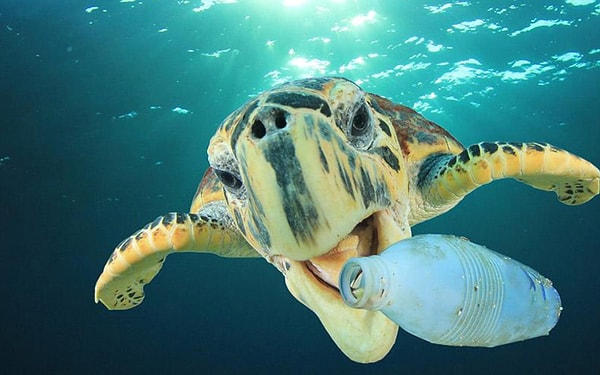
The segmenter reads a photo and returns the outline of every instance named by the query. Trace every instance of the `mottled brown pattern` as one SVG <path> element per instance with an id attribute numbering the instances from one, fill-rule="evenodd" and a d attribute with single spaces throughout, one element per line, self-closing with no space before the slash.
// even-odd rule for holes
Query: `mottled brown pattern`
<path id="1" fill-rule="evenodd" d="M 374 94 L 369 94 L 371 100 L 375 105 L 375 109 L 383 112 L 382 114 L 390 118 L 395 129 L 397 137 L 404 155 L 408 160 L 415 161 L 421 160 L 428 155 L 435 153 L 445 153 L 456 154 L 465 148 L 447 131 L 433 122 L 426 119 L 415 111 L 405 106 L 394 103 L 386 99 Z"/>

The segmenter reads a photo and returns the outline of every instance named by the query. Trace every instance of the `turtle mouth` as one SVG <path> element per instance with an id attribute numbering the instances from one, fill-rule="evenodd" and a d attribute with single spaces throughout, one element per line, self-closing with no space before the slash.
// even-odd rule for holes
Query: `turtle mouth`
<path id="1" fill-rule="evenodd" d="M 358 309 L 346 305 L 340 293 L 339 284 L 339 275 L 345 264 L 351 257 L 362 257 L 380 254 L 392 244 L 410 236 L 410 227 L 398 225 L 398 220 L 391 210 L 385 209 L 370 214 L 356 225 L 332 248 L 325 254 L 302 261 L 289 259 L 281 255 L 276 255 L 268 259 L 284 274 L 287 288 L 295 298 L 315 313 L 337 345 L 351 358 L 359 362 L 371 362 L 378 358 L 382 358 L 390 349 L 395 339 L 398 328 L 396 324 L 378 311 Z"/>
<path id="2" fill-rule="evenodd" d="M 359 257 L 364 257 L 379 254 L 383 249 L 379 248 L 378 234 L 378 230 L 373 214 L 356 225 L 352 231 L 333 248 L 323 255 L 309 259 L 303 262 L 308 271 L 319 281 L 326 286 L 339 292 L 339 275 L 343 266 L 350 258 Z"/>
<path id="3" fill-rule="evenodd" d="M 317 289 L 310 289 L 315 292 L 322 293 L 334 299 L 340 298 L 339 287 L 339 275 L 344 265 L 350 258 L 359 257 L 365 257 L 381 254 L 386 248 L 402 239 L 410 236 L 410 229 L 398 226 L 392 214 L 387 210 L 374 212 L 361 221 L 343 238 L 331 249 L 324 254 L 304 261 L 293 260 L 281 255 L 276 255 L 266 259 L 286 276 L 289 290 L 300 300 L 305 302 L 306 296 L 300 297 L 305 294 L 309 287 L 317 287 Z"/>

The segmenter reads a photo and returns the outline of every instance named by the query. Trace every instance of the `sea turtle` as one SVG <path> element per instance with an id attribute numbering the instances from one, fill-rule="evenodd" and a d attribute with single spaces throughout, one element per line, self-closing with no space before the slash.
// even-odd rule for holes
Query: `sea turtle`
<path id="1" fill-rule="evenodd" d="M 95 287 L 95 299 L 111 310 L 130 309 L 144 300 L 143 289 L 159 272 L 167 255 L 173 252 L 210 252 L 226 257 L 263 257 L 281 272 L 292 295 L 315 313 L 339 348 L 352 360 L 365 363 L 377 361 L 385 356 L 395 341 L 398 326 L 379 312 L 349 308 L 343 302 L 337 289 L 339 269 L 351 257 L 379 254 L 390 245 L 411 236 L 412 226 L 450 210 L 469 192 L 496 179 L 512 178 L 538 189 L 556 192 L 560 201 L 568 205 L 582 204 L 599 193 L 600 170 L 586 160 L 546 143 L 481 142 L 464 148 L 449 132 L 410 109 L 379 96 L 365 92 L 354 83 L 343 78 L 326 77 L 299 80 L 284 84 L 258 95 L 226 118 L 212 139 L 208 149 L 209 167 L 199 185 L 189 213 L 171 213 L 159 217 L 119 244 L 110 257 Z"/>

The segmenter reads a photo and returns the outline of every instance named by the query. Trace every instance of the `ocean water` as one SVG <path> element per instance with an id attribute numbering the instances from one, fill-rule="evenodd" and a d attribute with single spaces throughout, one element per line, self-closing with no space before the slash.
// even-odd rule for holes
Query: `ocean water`
<path id="1" fill-rule="evenodd" d="M 600 166 L 600 2 L 592 0 L 540 1 L 266 1 L 176 1 L 90 0 L 84 1 L 0 0 L 0 85 L 0 206 L 2 210 L 0 280 L 0 350 L 3 354 L 1 373 L 120 374 L 186 373 L 225 374 L 255 373 L 318 374 L 390 373 L 399 374 L 592 374 L 600 372 L 599 228 L 600 198 L 578 207 L 563 206 L 554 196 L 511 181 L 499 181 L 475 191 L 451 212 L 413 228 L 414 233 L 454 233 L 526 263 L 554 281 L 565 306 L 561 319 L 549 336 L 491 349 L 446 347 L 430 344 L 401 331 L 390 354 L 377 364 L 361 365 L 348 360 L 335 346 L 316 317 L 289 294 L 278 271 L 261 259 L 225 259 L 210 255 L 187 254 L 170 257 L 160 275 L 148 287 L 145 303 L 131 311 L 113 312 L 93 302 L 93 285 L 111 251 L 121 240 L 162 213 L 186 210 L 207 164 L 206 147 L 214 130 L 229 113 L 258 93 L 284 81 L 310 76 L 339 75 L 358 82 L 363 88 L 413 108 L 450 131 L 466 145 L 483 140 L 542 141 L 567 149 Z"/>

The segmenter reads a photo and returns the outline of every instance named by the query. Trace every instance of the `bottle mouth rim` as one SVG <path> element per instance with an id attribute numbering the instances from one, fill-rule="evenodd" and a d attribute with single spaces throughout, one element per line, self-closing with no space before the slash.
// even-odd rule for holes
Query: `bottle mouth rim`
<path id="1" fill-rule="evenodd" d="M 341 271 L 340 274 L 339 284 L 341 297 L 345 304 L 353 308 L 360 308 L 364 306 L 366 301 L 365 284 L 365 277 L 364 272 L 360 264 L 360 260 L 353 258 L 346 262 Z"/>

